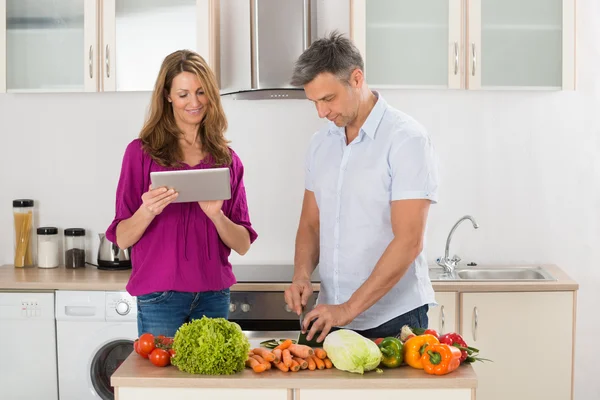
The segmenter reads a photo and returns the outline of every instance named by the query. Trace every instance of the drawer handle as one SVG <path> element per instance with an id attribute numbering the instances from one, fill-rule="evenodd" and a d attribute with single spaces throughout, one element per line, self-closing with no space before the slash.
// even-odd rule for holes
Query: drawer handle
<path id="1" fill-rule="evenodd" d="M 444 305 L 441 306 L 440 319 L 440 333 L 444 333 L 445 331 L 445 318 Z"/>

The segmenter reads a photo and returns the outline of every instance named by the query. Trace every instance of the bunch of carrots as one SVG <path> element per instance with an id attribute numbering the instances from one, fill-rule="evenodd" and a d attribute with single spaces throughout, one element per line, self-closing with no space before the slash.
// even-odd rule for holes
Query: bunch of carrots
<path id="1" fill-rule="evenodd" d="M 290 371 L 295 372 L 306 369 L 311 370 L 319 370 L 328 369 L 334 367 L 331 361 L 327 356 L 326 351 L 321 348 L 314 348 L 304 345 L 293 344 L 292 340 L 287 339 L 272 350 L 261 347 L 252 349 L 246 361 L 246 367 L 252 368 L 254 372 L 259 373 L 269 370 L 273 366 L 284 372 Z"/>

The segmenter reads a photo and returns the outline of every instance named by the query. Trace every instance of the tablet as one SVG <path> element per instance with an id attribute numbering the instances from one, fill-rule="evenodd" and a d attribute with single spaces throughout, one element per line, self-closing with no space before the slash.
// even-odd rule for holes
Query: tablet
<path id="1" fill-rule="evenodd" d="M 179 203 L 216 200 L 227 200 L 231 198 L 230 176 L 230 172 L 229 168 L 211 168 L 207 169 L 183 170 L 170 171 L 151 172 L 151 176 L 152 188 L 166 187 L 170 189 L 175 189 L 179 194 L 175 202 Z"/>

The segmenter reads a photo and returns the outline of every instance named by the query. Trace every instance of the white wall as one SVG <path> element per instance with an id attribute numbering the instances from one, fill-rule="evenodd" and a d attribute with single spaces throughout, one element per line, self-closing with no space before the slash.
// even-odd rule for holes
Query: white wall
<path id="1" fill-rule="evenodd" d="M 431 133 L 440 156 L 442 184 L 439 204 L 432 208 L 428 238 L 428 258 L 432 261 L 443 252 L 445 238 L 453 222 L 466 213 L 473 215 L 482 227 L 476 232 L 466 224 L 457 231 L 451 248 L 465 260 L 480 263 L 556 263 L 580 283 L 575 379 L 577 400 L 600 398 L 600 383 L 595 374 L 597 333 L 600 328 L 600 318 L 596 307 L 600 302 L 600 244 L 600 123 L 598 117 L 600 110 L 600 24 L 600 3 L 594 0 L 578 0 L 578 91 L 570 92 L 533 93 L 442 91 L 383 91 L 388 102 L 419 119 Z M 105 230 L 113 215 L 114 195 L 124 146 L 139 133 L 149 98 L 149 93 L 104 93 L 96 94 L 0 95 L 0 260 L 0 264 L 12 263 L 12 198 L 34 198 L 39 204 L 41 225 L 87 228 L 91 250 L 87 261 L 95 261 L 96 233 Z M 290 263 L 303 186 L 303 156 L 310 136 L 321 124 L 308 101 L 226 101 L 225 107 L 230 123 L 229 137 L 244 161 L 251 217 L 261 237 L 244 258 L 232 257 L 234 264 Z M 526 347 L 515 348 L 515 362 L 539 362 L 538 355 L 528 354 Z"/>

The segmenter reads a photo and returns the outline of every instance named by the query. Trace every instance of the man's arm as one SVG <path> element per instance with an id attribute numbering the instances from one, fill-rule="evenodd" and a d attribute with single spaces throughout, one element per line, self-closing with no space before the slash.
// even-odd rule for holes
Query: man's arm
<path id="1" fill-rule="evenodd" d="M 393 200 L 391 207 L 391 220 L 394 237 L 379 260 L 370 276 L 354 293 L 346 303 L 349 312 L 353 319 L 376 303 L 396 285 L 422 250 L 426 223 L 430 204 L 430 200 L 425 199 Z"/>
<path id="2" fill-rule="evenodd" d="M 319 231 L 320 227 L 319 216 L 319 211 L 314 192 L 305 189 L 300 220 L 296 236 L 294 266 L 294 273 L 291 285 L 285 293 L 285 298 L 287 305 L 299 315 L 301 312 L 301 307 L 306 305 L 309 297 L 312 293 L 312 288 L 310 280 L 312 274 L 317 266 L 319 258 Z"/>

